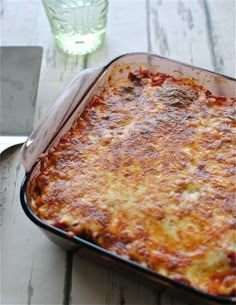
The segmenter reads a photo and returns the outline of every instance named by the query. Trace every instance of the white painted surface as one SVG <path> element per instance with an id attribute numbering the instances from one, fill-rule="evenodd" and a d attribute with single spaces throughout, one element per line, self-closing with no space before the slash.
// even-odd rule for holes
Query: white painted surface
<path id="1" fill-rule="evenodd" d="M 1 24 L 2 34 L 1 45 L 8 46 L 27 45 L 31 46 L 36 45 L 44 47 L 44 51 L 35 117 L 35 126 L 46 112 L 60 93 L 74 76 L 86 66 L 95 66 L 103 64 L 118 55 L 126 52 L 139 51 L 149 51 L 188 63 L 232 76 L 235 75 L 235 0 L 186 1 L 162 0 L 110 0 L 107 34 L 104 44 L 101 49 L 90 55 L 79 58 L 66 56 L 57 51 L 40 0 L 2 0 L 2 6 Z M 24 171 L 19 162 L 19 146 L 5 151 L 1 157 L 1 294 L 1 303 L 6 305 L 29 304 L 35 305 L 40 304 L 69 304 L 66 300 L 64 293 L 65 279 L 67 280 L 66 266 L 68 271 L 68 254 L 62 249 L 51 243 L 27 218 L 21 208 L 19 198 L 19 190 Z M 171 295 L 168 291 L 164 292 L 158 291 L 141 283 L 96 264 L 75 254 L 73 258 L 72 273 L 72 286 L 70 296 L 70 304 L 76 305 L 109 305 L 113 304 L 138 305 L 184 305 L 191 304 L 189 300 L 182 300 Z"/>
<path id="2" fill-rule="evenodd" d="M 215 64 L 216 68 L 215 70 L 219 73 L 236 78 L 236 1 L 230 0 L 221 1 L 213 0 L 208 1 L 208 6 L 211 19 L 212 27 L 212 38 L 215 56 Z"/>
<path id="3" fill-rule="evenodd" d="M 168 0 L 166 1 L 150 0 L 150 43 L 151 51 L 167 57 L 204 68 L 212 70 L 211 57 L 208 40 L 208 34 L 206 30 L 206 18 L 203 5 L 203 1 L 196 1 L 192 0 L 188 1 L 176 1 Z"/>

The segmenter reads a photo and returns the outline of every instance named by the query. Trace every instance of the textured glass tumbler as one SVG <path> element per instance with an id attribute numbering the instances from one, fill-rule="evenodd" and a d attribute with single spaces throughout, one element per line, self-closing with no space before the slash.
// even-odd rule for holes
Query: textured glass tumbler
<path id="1" fill-rule="evenodd" d="M 42 0 L 48 18 L 58 47 L 60 49 L 65 53 L 75 55 L 82 55 L 93 52 L 102 44 L 105 35 L 108 6 L 108 0 Z"/>

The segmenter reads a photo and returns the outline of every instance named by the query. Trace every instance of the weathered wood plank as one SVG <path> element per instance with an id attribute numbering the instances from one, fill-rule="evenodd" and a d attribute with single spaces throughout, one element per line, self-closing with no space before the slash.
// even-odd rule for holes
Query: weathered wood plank
<path id="1" fill-rule="evenodd" d="M 72 304 L 75 305 L 81 304 L 98 305 L 128 304 L 145 305 L 153 304 L 153 300 L 152 289 L 130 278 L 99 265 L 92 261 L 81 257 L 78 255 L 74 255 L 73 276 Z"/>
<path id="2" fill-rule="evenodd" d="M 147 10 L 149 14 L 149 26 L 150 32 L 148 37 L 149 45 L 149 51 L 154 52 L 160 55 L 207 69 L 213 70 L 214 68 L 211 61 L 211 54 L 209 49 L 208 36 L 206 29 L 207 24 L 204 7 L 202 1 L 194 1 L 168 0 L 164 1 L 160 0 L 147 0 Z"/>
<path id="3" fill-rule="evenodd" d="M 236 2 L 233 0 L 204 0 L 204 4 L 208 26 L 208 35 L 211 42 L 212 61 L 215 71 L 232 77 L 236 77 L 236 11 Z"/>
<path id="4" fill-rule="evenodd" d="M 1 233 L 2 237 L 1 244 L 1 250 L 2 268 L 1 272 L 2 284 L 1 298 L 2 304 L 60 304 L 63 296 L 64 264 L 64 251 L 48 241 L 39 229 L 31 223 L 24 213 L 20 205 L 19 196 L 19 191 L 24 171 L 19 161 L 19 148 L 15 147 L 1 156 L 1 167 L 2 183 L 1 187 L 3 191 L 1 199 L 2 205 L 1 215 L 2 219 Z"/>

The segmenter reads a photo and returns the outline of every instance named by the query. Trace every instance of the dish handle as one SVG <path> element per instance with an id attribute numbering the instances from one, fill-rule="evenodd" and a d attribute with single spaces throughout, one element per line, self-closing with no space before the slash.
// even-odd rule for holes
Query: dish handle
<path id="1" fill-rule="evenodd" d="M 92 68 L 81 71 L 71 82 L 68 86 L 62 93 L 39 124 L 37 128 L 31 134 L 23 145 L 21 151 L 20 158 L 26 172 L 30 171 L 38 158 L 47 148 L 51 142 L 55 137 L 60 129 L 68 119 L 73 112 L 76 108 L 78 104 L 84 97 L 93 85 L 95 81 L 104 71 L 104 67 L 97 68 Z"/>

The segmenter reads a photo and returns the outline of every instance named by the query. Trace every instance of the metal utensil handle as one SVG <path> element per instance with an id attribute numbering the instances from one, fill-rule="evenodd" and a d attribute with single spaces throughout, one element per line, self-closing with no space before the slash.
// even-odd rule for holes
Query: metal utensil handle
<path id="1" fill-rule="evenodd" d="M 104 70 L 104 67 L 98 67 L 100 68 L 87 69 L 80 72 L 72 81 L 59 97 L 42 120 L 39 125 L 32 133 L 26 141 L 22 147 L 20 156 L 21 160 L 26 172 L 29 172 L 35 163 L 38 158 L 46 149 L 49 145 L 51 141 L 56 135 L 60 129 L 74 111 L 80 100 L 84 99 L 83 98 L 92 86 L 97 78 L 101 75 Z"/>

